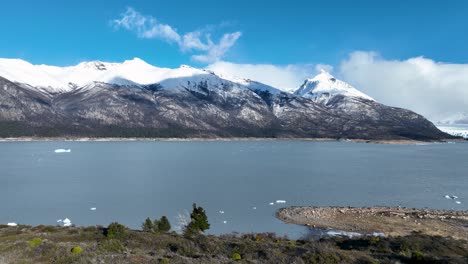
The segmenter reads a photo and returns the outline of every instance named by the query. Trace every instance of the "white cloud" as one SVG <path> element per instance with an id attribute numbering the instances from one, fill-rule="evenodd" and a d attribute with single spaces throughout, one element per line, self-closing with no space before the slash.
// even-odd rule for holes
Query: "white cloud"
<path id="1" fill-rule="evenodd" d="M 198 55 L 192 56 L 193 59 L 197 61 L 205 63 L 209 63 L 217 61 L 221 58 L 222 58 L 225 53 L 234 45 L 237 40 L 241 35 L 241 33 L 239 32 L 236 32 L 232 33 L 224 34 L 220 41 L 218 45 L 213 45 L 211 41 L 207 42 L 212 44 L 208 46 L 207 53 L 208 54 L 202 55 Z"/>
<path id="2" fill-rule="evenodd" d="M 169 25 L 160 23 L 159 23 L 155 17 L 143 15 L 134 9 L 130 7 L 119 18 L 111 21 L 112 25 L 117 29 L 125 29 L 136 33 L 139 38 L 156 39 L 161 39 L 170 43 L 176 43 L 182 51 L 186 52 L 191 51 L 201 51 L 205 53 L 201 54 L 193 55 L 191 59 L 204 63 L 212 63 L 220 60 L 236 42 L 241 35 L 241 32 L 225 33 L 217 44 L 212 41 L 209 31 L 212 26 L 205 29 L 186 33 L 182 35 L 174 28 Z"/>
<path id="3" fill-rule="evenodd" d="M 329 65 L 286 65 L 282 66 L 269 64 L 237 64 L 223 61 L 219 61 L 208 66 L 207 68 L 215 72 L 226 75 L 247 78 L 267 84 L 285 91 L 290 91 L 294 90 L 303 83 L 305 79 L 314 77 L 318 73 L 321 68 L 330 71 L 334 68 Z"/>
<path id="4" fill-rule="evenodd" d="M 343 79 L 382 103 L 410 109 L 425 116 L 433 121 L 445 120 L 464 112 L 468 111 L 468 64 L 454 64 L 438 62 L 422 57 L 417 57 L 404 60 L 385 60 L 376 53 L 358 51 L 350 54 L 348 58 L 340 64 L 340 73 Z"/>

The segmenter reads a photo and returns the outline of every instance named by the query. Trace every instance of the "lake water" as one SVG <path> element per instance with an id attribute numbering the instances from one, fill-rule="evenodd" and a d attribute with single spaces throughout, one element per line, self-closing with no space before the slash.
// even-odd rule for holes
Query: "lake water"
<path id="1" fill-rule="evenodd" d="M 177 215 L 191 210 L 192 203 L 196 202 L 206 209 L 211 225 L 210 233 L 253 232 L 275 232 L 280 235 L 287 234 L 291 237 L 298 237 L 306 232 L 304 227 L 284 224 L 273 216 L 278 207 L 298 205 L 331 206 L 372 206 L 379 205 L 445 209 L 468 209 L 468 144 L 389 145 L 339 142 L 273 141 L 232 141 L 227 142 L 0 142 L 0 223 L 14 222 L 35 225 L 42 224 L 55 225 L 57 220 L 67 217 L 76 225 L 106 225 L 114 220 L 133 228 L 138 228 L 147 216 L 152 218 L 167 215 L 173 226 L 177 225 Z M 453 200 L 443 198 L 446 194 L 459 196 L 460 205 Z M 53 153 L 58 148 L 72 149 L 70 153 Z M 286 204 L 268 204 L 277 200 L 286 200 Z M 89 209 L 96 206 L 95 212 Z"/>

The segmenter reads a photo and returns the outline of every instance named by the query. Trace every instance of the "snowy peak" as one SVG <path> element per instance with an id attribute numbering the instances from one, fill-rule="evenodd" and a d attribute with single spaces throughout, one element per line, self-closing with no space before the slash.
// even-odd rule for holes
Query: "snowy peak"
<path id="1" fill-rule="evenodd" d="M 294 93 L 295 94 L 307 98 L 314 100 L 314 101 L 326 104 L 333 97 L 338 95 L 342 95 L 348 97 L 356 97 L 374 101 L 374 99 L 367 95 L 361 92 L 347 83 L 337 79 L 332 75 L 328 72 L 322 69 L 318 75 L 311 79 L 307 79 Z"/>

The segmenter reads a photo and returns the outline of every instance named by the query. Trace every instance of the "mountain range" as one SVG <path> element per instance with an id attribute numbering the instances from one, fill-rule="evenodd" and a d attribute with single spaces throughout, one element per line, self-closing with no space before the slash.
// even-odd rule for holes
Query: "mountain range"
<path id="1" fill-rule="evenodd" d="M 439 130 L 427 119 L 409 110 L 383 105 L 364 93 L 324 71 L 313 78 L 306 80 L 292 93 L 249 79 L 221 75 L 214 72 L 184 65 L 175 69 L 155 67 L 138 58 L 120 63 L 111 63 L 96 61 L 84 62 L 75 66 L 63 67 L 36 65 L 17 59 L 0 59 L 0 137 L 36 136 L 41 137 L 249 137 L 288 138 L 319 138 L 383 140 L 391 139 L 438 140 L 452 138 Z"/>

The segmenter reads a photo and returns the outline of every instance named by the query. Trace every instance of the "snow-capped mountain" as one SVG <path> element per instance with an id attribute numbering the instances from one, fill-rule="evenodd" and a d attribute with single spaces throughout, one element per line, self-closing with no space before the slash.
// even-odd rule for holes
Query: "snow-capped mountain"
<path id="1" fill-rule="evenodd" d="M 435 140 L 451 137 L 440 131 L 422 116 L 408 110 L 385 106 L 325 72 L 305 82 L 294 94 L 283 92 L 278 89 L 252 80 L 221 75 L 211 71 L 184 66 L 174 69 L 155 67 L 137 58 L 119 63 L 111 63 L 96 61 L 84 62 L 74 66 L 62 67 L 42 65 L 33 65 L 25 61 L 14 59 L 0 59 L 0 136 L 125 136 L 152 137 L 296 137 L 384 139 L 408 139 Z"/>
<path id="2" fill-rule="evenodd" d="M 367 95 L 361 92 L 347 83 L 337 79 L 329 73 L 324 70 L 321 70 L 321 73 L 311 79 L 307 79 L 294 93 L 297 95 L 314 100 L 314 101 L 319 103 L 326 104 L 337 95 L 349 97 L 354 97 L 374 101 L 374 99 Z"/>

